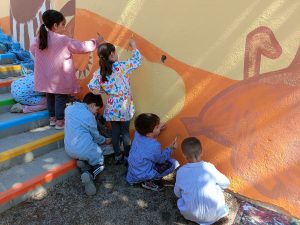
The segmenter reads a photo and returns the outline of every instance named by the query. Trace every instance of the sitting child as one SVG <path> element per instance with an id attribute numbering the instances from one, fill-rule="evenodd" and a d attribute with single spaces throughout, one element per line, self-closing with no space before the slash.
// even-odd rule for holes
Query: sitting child
<path id="1" fill-rule="evenodd" d="M 65 111 L 65 138 L 64 136 L 65 149 L 68 155 L 73 158 L 80 160 L 77 164 L 82 170 L 81 180 L 85 186 L 85 191 L 87 195 L 92 195 L 96 193 L 96 188 L 93 180 L 95 180 L 96 176 L 104 170 L 104 164 L 103 149 L 98 145 L 106 144 L 110 144 L 111 140 L 110 138 L 106 138 L 99 134 L 96 121 L 95 116 L 102 104 L 101 96 L 88 93 L 84 98 L 82 103 L 80 102 L 75 102 L 67 107 Z M 87 164 L 83 163 L 87 160 Z"/>
<path id="2" fill-rule="evenodd" d="M 135 126 L 136 130 L 134 138 L 129 155 L 128 160 L 128 171 L 126 179 L 128 183 L 132 185 L 138 183 L 142 183 L 142 187 L 155 191 L 160 191 L 163 187 L 161 180 L 163 177 L 173 172 L 179 165 L 179 164 L 176 160 L 171 158 L 172 150 L 176 148 L 176 138 L 173 142 L 169 147 L 163 150 L 161 149 L 161 145 L 156 139 L 160 133 L 163 126 L 160 122 L 160 118 L 156 115 L 151 113 L 143 113 L 138 116 L 135 121 Z"/>
<path id="3" fill-rule="evenodd" d="M 44 93 L 41 93 L 34 91 L 34 76 L 33 72 L 30 72 L 23 77 L 22 77 L 16 80 L 11 83 L 11 94 L 14 99 L 17 103 L 12 106 L 10 110 L 10 112 L 15 113 L 29 113 L 43 110 L 47 109 L 47 101 Z"/>
<path id="4" fill-rule="evenodd" d="M 175 195 L 179 198 L 177 202 L 178 207 L 182 215 L 187 219 L 203 225 L 213 224 L 215 222 L 228 214 L 229 210 L 225 203 L 223 191 L 225 189 L 229 186 L 229 179 L 217 170 L 213 164 L 201 160 L 202 152 L 201 142 L 195 137 L 185 138 L 181 145 L 182 151 L 188 163 L 180 168 L 177 172 L 176 183 L 174 189 Z"/>

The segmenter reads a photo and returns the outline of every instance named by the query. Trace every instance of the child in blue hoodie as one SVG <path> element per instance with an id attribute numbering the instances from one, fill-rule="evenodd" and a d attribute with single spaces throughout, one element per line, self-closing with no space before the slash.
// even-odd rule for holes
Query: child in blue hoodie
<path id="1" fill-rule="evenodd" d="M 82 169 L 82 173 L 81 178 L 82 182 L 85 186 L 85 191 L 87 195 L 92 195 L 96 193 L 96 188 L 93 180 L 95 180 L 96 176 L 104 170 L 103 144 L 111 144 L 111 138 L 106 138 L 99 133 L 96 120 L 95 115 L 99 110 L 103 103 L 100 95 L 96 95 L 89 93 L 84 97 L 83 102 L 74 102 L 65 109 L 65 138 L 64 136 L 65 149 L 68 155 L 73 158 L 79 160 L 76 165 Z"/>
<path id="2" fill-rule="evenodd" d="M 156 115 L 151 113 L 143 113 L 138 116 L 135 121 L 135 127 L 136 131 L 129 155 L 128 160 L 128 171 L 126 179 L 128 183 L 132 185 L 138 183 L 142 183 L 142 187 L 155 191 L 160 191 L 163 187 L 161 180 L 163 177 L 173 172 L 179 165 L 178 161 L 171 158 L 171 153 L 176 147 L 176 138 L 173 142 L 168 148 L 162 150 L 161 145 L 156 139 L 160 133 L 163 126 L 160 122 L 160 118 Z"/>

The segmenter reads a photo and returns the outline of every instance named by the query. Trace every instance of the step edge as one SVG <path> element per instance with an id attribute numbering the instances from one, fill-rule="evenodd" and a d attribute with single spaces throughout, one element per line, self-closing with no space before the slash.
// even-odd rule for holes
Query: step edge
<path id="1" fill-rule="evenodd" d="M 64 131 L 63 131 L 56 133 L 39 139 L 35 141 L 30 142 L 5 151 L 5 152 L 0 153 L 0 163 L 11 159 L 26 153 L 36 150 L 41 147 L 45 146 L 49 144 L 63 139 L 64 137 Z"/>
<path id="2" fill-rule="evenodd" d="M 76 168 L 76 164 L 74 159 L 70 159 L 70 160 L 58 166 L 53 168 L 46 172 L 32 178 L 24 182 L 17 185 L 16 187 L 12 187 L 3 192 L 0 192 L 0 204 L 2 205 L 36 188 L 41 186 L 46 183 L 50 182 L 56 178 Z"/>
<path id="3" fill-rule="evenodd" d="M 6 99 L 0 100 L 0 107 L 1 107 L 14 104 L 15 103 L 16 103 L 14 99 L 12 98 L 8 98 Z"/>
<path id="4" fill-rule="evenodd" d="M 5 131 L 3 130 L 8 129 L 12 127 L 16 127 L 16 126 L 25 124 L 30 122 L 35 121 L 39 119 L 43 119 L 47 117 L 48 117 L 48 111 L 46 110 L 38 112 L 37 112 L 26 115 L 22 117 L 17 118 L 2 122 L 0 122 L 0 131 Z"/>
<path id="5" fill-rule="evenodd" d="M 11 84 L 15 79 L 13 80 L 1 81 L 0 84 L 0 88 L 7 87 L 9 87 Z"/>

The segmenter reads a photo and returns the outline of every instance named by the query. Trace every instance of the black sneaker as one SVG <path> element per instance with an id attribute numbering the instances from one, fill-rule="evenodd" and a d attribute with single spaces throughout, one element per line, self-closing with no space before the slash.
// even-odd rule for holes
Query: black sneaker
<path id="1" fill-rule="evenodd" d="M 142 183 L 141 186 L 146 189 L 154 191 L 160 191 L 164 189 L 164 188 L 163 184 L 162 186 L 157 184 L 153 181 L 146 181 Z"/>
<path id="2" fill-rule="evenodd" d="M 95 180 L 97 175 L 98 175 L 104 170 L 105 166 L 102 164 L 97 164 L 99 165 L 92 166 L 92 175 L 94 180 Z"/>

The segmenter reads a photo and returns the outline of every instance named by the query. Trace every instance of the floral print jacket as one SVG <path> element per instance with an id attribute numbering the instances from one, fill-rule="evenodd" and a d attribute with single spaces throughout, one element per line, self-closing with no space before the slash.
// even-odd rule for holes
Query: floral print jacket
<path id="1" fill-rule="evenodd" d="M 130 79 L 129 74 L 141 65 L 141 55 L 138 49 L 132 50 L 132 57 L 125 61 L 118 61 L 113 63 L 112 70 L 112 74 L 107 77 L 107 81 L 104 82 L 101 80 L 100 69 L 95 72 L 91 81 L 89 82 L 88 87 L 91 91 L 97 91 L 106 93 L 108 96 L 104 111 L 104 118 L 108 121 L 127 121 L 131 120 L 135 112 L 131 90 L 130 85 Z"/>

